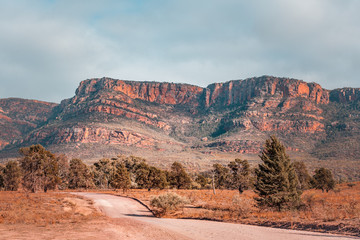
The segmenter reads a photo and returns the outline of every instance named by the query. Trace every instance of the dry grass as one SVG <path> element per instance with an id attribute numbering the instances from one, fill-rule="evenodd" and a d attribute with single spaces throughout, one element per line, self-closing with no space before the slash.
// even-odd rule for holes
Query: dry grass
<path id="1" fill-rule="evenodd" d="M 304 192 L 302 196 L 303 205 L 299 210 L 291 211 L 276 212 L 271 210 L 261 210 L 256 207 L 256 204 L 253 198 L 256 194 L 252 191 L 246 191 L 242 194 L 234 190 L 217 190 L 215 196 L 211 190 L 154 190 L 150 191 L 144 190 L 131 190 L 124 194 L 118 193 L 120 195 L 124 195 L 142 200 L 145 204 L 149 204 L 151 196 L 162 194 L 166 192 L 174 192 L 189 199 L 192 203 L 179 211 L 175 211 L 164 216 L 167 217 L 204 219 L 251 224 L 298 229 L 303 229 L 332 232 L 337 233 L 343 233 L 360 236 L 360 182 L 356 182 L 354 186 L 349 186 L 345 184 L 338 185 L 336 190 L 327 193 L 320 190 L 309 190 Z"/>
<path id="2" fill-rule="evenodd" d="M 78 223 L 93 219 L 100 218 L 101 216 L 92 206 L 92 202 L 69 194 L 51 193 L 36 193 L 12 192 L 2 191 L 0 194 L 0 224 L 30 224 L 43 225 L 61 223 Z"/>

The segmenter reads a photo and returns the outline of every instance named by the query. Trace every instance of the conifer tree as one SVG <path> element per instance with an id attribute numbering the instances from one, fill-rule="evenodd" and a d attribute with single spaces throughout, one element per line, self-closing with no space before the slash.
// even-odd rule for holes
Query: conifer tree
<path id="1" fill-rule="evenodd" d="M 297 189 L 298 181 L 293 165 L 285 151 L 285 148 L 275 136 L 271 136 L 270 139 L 267 139 L 263 150 L 260 156 L 262 162 L 255 171 L 256 178 L 255 191 L 258 195 L 256 199 L 260 207 L 268 207 L 275 208 L 279 211 L 283 209 L 295 207 L 299 205 L 301 192 Z"/>

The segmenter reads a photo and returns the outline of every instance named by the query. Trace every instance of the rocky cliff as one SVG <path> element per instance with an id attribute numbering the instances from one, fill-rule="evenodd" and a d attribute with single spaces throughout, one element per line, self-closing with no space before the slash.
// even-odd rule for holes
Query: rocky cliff
<path id="1" fill-rule="evenodd" d="M 62 101 L 59 105 L 28 100 L 10 100 L 4 99 L 0 101 L 0 121 L 3 131 L 0 141 L 3 146 L 12 143 L 1 152 L 3 157 L 11 149 L 36 143 L 51 147 L 75 144 L 77 147 L 91 145 L 87 156 L 99 157 L 100 150 L 109 145 L 114 151 L 125 152 L 140 155 L 147 151 L 148 158 L 154 155 L 159 159 L 166 159 L 170 154 L 174 155 L 188 153 L 187 157 L 200 154 L 202 158 L 210 159 L 217 154 L 258 154 L 266 137 L 271 134 L 276 134 L 285 142 L 289 151 L 299 155 L 304 154 L 319 159 L 344 157 L 348 159 L 359 159 L 355 153 L 360 152 L 358 144 L 353 144 L 360 137 L 359 110 L 360 89 L 354 88 L 346 88 L 329 91 L 316 84 L 294 79 L 265 76 L 212 84 L 205 88 L 186 84 L 126 81 L 108 78 L 89 79 L 81 82 L 74 97 Z M 341 149 L 336 152 L 325 147 L 324 142 L 335 147 L 339 140 L 351 148 Z"/>

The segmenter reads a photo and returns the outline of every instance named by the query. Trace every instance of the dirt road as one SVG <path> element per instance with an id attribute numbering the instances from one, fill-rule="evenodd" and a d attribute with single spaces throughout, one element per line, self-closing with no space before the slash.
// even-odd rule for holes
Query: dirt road
<path id="1" fill-rule="evenodd" d="M 147 235 L 152 228 L 159 233 L 159 229 L 165 234 L 172 236 L 173 239 L 219 239 L 223 240 L 232 239 L 257 240 L 257 239 L 266 240 L 309 240 L 322 239 L 331 240 L 359 239 L 359 238 L 302 231 L 279 229 L 239 224 L 225 223 L 211 221 L 197 220 L 176 219 L 156 218 L 152 214 L 147 208 L 136 201 L 128 198 L 115 196 L 106 194 L 90 193 L 75 193 L 83 196 L 92 199 L 99 208 L 108 216 L 112 218 L 129 219 L 135 225 L 139 222 L 139 233 L 145 230 Z"/>

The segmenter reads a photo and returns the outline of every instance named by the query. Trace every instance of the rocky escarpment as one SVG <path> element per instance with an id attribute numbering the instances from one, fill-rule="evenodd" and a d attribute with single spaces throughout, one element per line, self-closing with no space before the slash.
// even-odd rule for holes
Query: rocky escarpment
<path id="1" fill-rule="evenodd" d="M 284 78 L 280 78 L 265 76 L 258 78 L 252 78 L 241 81 L 237 80 L 224 83 L 215 83 L 208 86 L 205 90 L 205 106 L 209 107 L 214 105 L 221 106 L 226 106 L 243 104 L 257 97 L 263 98 L 267 97 L 284 98 L 284 99 L 301 97 L 302 98 L 307 99 L 311 102 L 317 104 L 327 104 L 329 101 L 329 92 L 323 89 L 319 84 L 313 83 L 307 83 L 299 80 Z"/>
<path id="2" fill-rule="evenodd" d="M 79 97 L 82 100 L 88 96 L 104 90 L 111 90 L 123 97 L 121 100 L 132 104 L 132 99 L 138 99 L 149 102 L 153 102 L 161 104 L 189 104 L 193 106 L 197 106 L 199 94 L 203 92 L 203 88 L 197 86 L 186 84 L 167 83 L 151 82 L 144 82 L 128 81 L 105 78 L 99 79 L 91 79 L 80 82 L 80 85 L 76 91 L 76 97 L 73 101 L 77 101 Z"/>
<path id="3" fill-rule="evenodd" d="M 358 88 L 344 88 L 340 89 L 337 89 L 330 91 L 330 100 L 334 102 L 347 103 L 355 102 L 360 100 L 360 89 Z"/>
<path id="4" fill-rule="evenodd" d="M 0 145 L 10 144 L 14 149 L 31 144 L 38 143 L 48 146 L 72 144 L 79 145 L 94 144 L 87 151 L 92 152 L 94 156 L 98 156 L 97 151 L 105 146 L 118 146 L 120 150 L 131 149 L 132 154 L 138 155 L 145 149 L 157 154 L 162 151 L 165 159 L 172 154 L 187 152 L 188 150 L 211 155 L 217 153 L 258 154 L 266 137 L 271 134 L 276 134 L 286 143 L 289 151 L 297 153 L 308 153 L 320 158 L 345 156 L 349 158 L 356 158 L 356 154 L 339 155 L 324 147 L 324 143 L 334 146 L 341 140 L 347 153 L 359 153 L 355 143 L 360 135 L 358 104 L 360 94 L 359 89 L 353 88 L 336 89 L 331 91 L 324 89 L 318 84 L 294 79 L 264 76 L 257 78 L 252 78 L 212 84 L 205 88 L 186 84 L 126 81 L 108 78 L 89 79 L 81 82 L 74 97 L 62 101 L 60 105 L 26 100 L 21 104 L 13 102 L 11 106 L 8 100 L 0 100 L 0 123 L 17 123 L 12 125 L 4 124 Z M 317 149 L 322 149 L 319 156 Z"/>
<path id="5" fill-rule="evenodd" d="M 1 133 L 0 138 L 0 149 L 4 147 L 12 142 L 17 139 L 21 139 L 25 137 L 27 133 L 43 124 L 49 118 L 52 113 L 52 109 L 58 104 L 32 100 L 21 99 L 15 98 L 9 98 L 5 99 L 0 99 L 0 129 Z"/>

